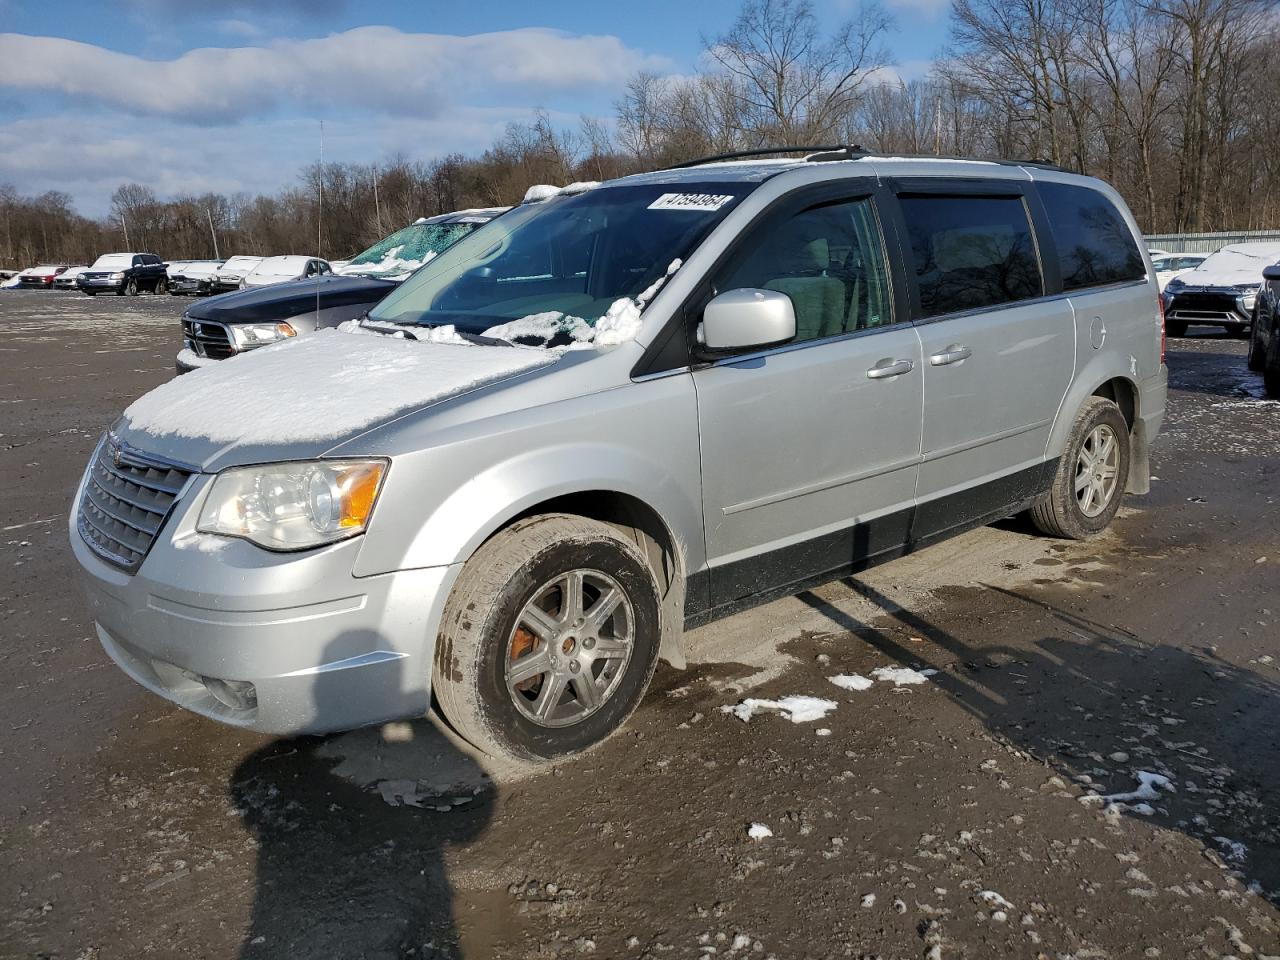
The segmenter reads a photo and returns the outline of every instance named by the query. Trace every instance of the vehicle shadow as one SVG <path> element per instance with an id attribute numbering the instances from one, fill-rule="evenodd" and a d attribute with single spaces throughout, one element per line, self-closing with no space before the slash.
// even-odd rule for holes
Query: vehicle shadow
<path id="1" fill-rule="evenodd" d="M 1150 816 L 1134 801 L 1114 805 L 1111 814 L 1132 816 L 1185 832 L 1274 903 L 1280 903 L 1280 739 L 1274 730 L 1280 713 L 1280 683 L 1215 656 L 1142 640 L 1120 628 L 1095 622 L 1049 600 L 993 585 L 982 589 L 990 605 L 977 612 L 978 623 L 998 622 L 1002 631 L 1014 630 L 1027 639 L 1016 646 L 964 640 L 866 584 L 852 578 L 844 581 L 897 624 L 874 626 L 807 592 L 800 598 L 831 621 L 905 666 L 921 666 L 920 652 L 898 641 L 903 632 L 929 640 L 943 652 L 932 680 L 993 733 L 1084 787 L 1108 794 L 1135 791 L 1140 770 L 1168 777 L 1174 789 L 1157 788 Z"/>
<path id="2" fill-rule="evenodd" d="M 1200 337 L 1190 338 L 1200 341 L 1217 341 L 1241 343 L 1242 352 L 1225 352 L 1218 350 L 1199 350 L 1187 348 L 1184 341 L 1170 340 L 1166 354 L 1170 389 L 1229 399 L 1261 398 L 1265 396 L 1262 375 L 1248 370 L 1244 352 L 1248 342 L 1225 336 L 1219 337 Z"/>
<path id="3" fill-rule="evenodd" d="M 229 783 L 230 796 L 256 846 L 256 884 L 251 921 L 239 955 L 243 958 L 453 958 L 462 956 L 453 894 L 443 857 L 447 846 L 476 839 L 489 823 L 494 795 L 489 780 L 475 763 L 425 723 L 367 731 L 378 757 L 355 757 L 351 760 L 398 770 L 404 779 L 364 786 L 332 773 L 338 761 L 323 755 L 332 738 L 312 737 L 280 740 L 250 755 L 238 766 Z M 350 694 L 342 670 L 318 674 L 313 695 L 318 706 Z M 336 661 L 350 645 L 340 637 L 328 649 Z M 449 771 L 447 782 L 432 778 L 437 770 Z"/>

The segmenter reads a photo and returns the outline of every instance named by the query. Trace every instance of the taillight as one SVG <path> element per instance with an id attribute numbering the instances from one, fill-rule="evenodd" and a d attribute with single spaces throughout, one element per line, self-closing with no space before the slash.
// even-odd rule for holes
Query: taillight
<path id="1" fill-rule="evenodd" d="M 1157 301 L 1160 324 L 1160 362 L 1163 366 L 1166 362 L 1167 335 L 1166 330 L 1165 307 L 1164 301 L 1162 293 L 1157 293 Z"/>

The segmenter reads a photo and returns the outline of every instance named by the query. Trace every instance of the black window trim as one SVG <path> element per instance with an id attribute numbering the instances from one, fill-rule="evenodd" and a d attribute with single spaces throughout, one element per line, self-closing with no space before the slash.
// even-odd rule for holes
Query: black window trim
<path id="1" fill-rule="evenodd" d="M 754 216 L 719 255 L 651 343 L 631 373 L 632 381 L 647 380 L 713 366 L 720 366 L 871 335 L 889 330 L 906 328 L 912 322 L 907 307 L 905 280 L 895 261 L 895 252 L 900 246 L 896 222 L 886 216 L 887 204 L 894 201 L 881 182 L 870 176 L 803 184 L 776 198 Z M 880 234 L 889 288 L 890 323 L 879 326 L 822 338 L 788 342 L 776 346 L 718 357 L 698 358 L 693 338 L 702 310 L 712 297 L 712 283 L 728 263 L 763 229 L 771 223 L 816 207 L 869 198 Z"/>

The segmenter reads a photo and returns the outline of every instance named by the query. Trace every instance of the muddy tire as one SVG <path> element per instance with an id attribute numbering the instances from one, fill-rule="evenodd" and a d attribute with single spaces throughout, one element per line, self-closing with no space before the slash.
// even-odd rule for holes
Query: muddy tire
<path id="1" fill-rule="evenodd" d="M 1118 511 L 1127 482 L 1130 460 L 1129 430 L 1123 415 L 1114 402 L 1100 397 L 1090 397 L 1082 407 L 1072 428 L 1050 490 L 1028 513 L 1039 531 L 1051 536 L 1079 540 L 1094 536 L 1107 527 Z"/>
<path id="2" fill-rule="evenodd" d="M 604 523 L 570 515 L 548 514 L 520 521 L 482 545 L 465 566 L 446 605 L 436 647 L 433 686 L 442 713 L 457 732 L 480 750 L 498 757 L 527 761 L 549 761 L 591 748 L 619 729 L 641 701 L 656 664 L 660 638 L 659 593 L 652 573 L 635 544 Z"/>

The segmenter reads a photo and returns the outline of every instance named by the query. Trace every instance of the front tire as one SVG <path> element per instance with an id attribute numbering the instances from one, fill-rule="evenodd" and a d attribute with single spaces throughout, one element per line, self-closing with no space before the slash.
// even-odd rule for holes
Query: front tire
<path id="1" fill-rule="evenodd" d="M 158 295 L 165 295 L 168 291 L 168 284 L 166 279 L 162 277 L 157 280 L 154 289 L 154 293 Z"/>
<path id="2" fill-rule="evenodd" d="M 1118 510 L 1127 481 L 1130 461 L 1129 429 L 1123 415 L 1114 402 L 1097 396 L 1088 399 L 1081 409 L 1073 426 L 1049 492 L 1029 510 L 1030 516 L 1039 530 L 1047 535 L 1076 540 L 1088 539 L 1106 529 Z"/>
<path id="3" fill-rule="evenodd" d="M 483 544 L 463 569 L 447 603 L 436 647 L 434 689 L 443 714 L 456 731 L 482 751 L 498 757 L 527 761 L 549 761 L 591 748 L 615 732 L 638 706 L 655 668 L 660 641 L 660 601 L 653 574 L 637 548 L 607 524 L 577 516 L 549 514 L 520 521 Z"/>

